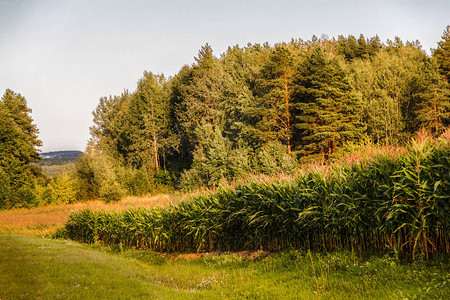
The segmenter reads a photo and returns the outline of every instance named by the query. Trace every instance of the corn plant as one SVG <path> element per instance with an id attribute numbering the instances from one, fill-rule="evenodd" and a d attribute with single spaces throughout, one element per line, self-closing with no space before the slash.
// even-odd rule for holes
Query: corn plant
<path id="1" fill-rule="evenodd" d="M 450 145 L 448 139 L 418 141 L 412 141 L 406 153 L 395 157 L 380 156 L 372 160 L 334 167 L 324 173 L 311 171 L 292 180 L 251 181 L 232 188 L 223 188 L 213 193 L 194 197 L 188 201 L 162 208 L 130 210 L 122 213 L 85 210 L 73 213 L 60 234 L 72 239 L 90 243 L 99 241 L 108 244 L 119 244 L 164 251 L 259 250 L 278 250 L 290 247 L 324 251 L 341 249 L 358 250 L 393 251 L 410 254 L 414 260 L 419 254 L 427 259 L 432 253 L 450 253 Z"/>

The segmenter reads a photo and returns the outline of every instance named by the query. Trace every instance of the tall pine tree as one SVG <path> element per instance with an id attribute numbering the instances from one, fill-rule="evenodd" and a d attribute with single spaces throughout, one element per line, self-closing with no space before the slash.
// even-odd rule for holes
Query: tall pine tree
<path id="1" fill-rule="evenodd" d="M 345 142 L 360 139 L 362 132 L 362 125 L 357 114 L 359 103 L 349 84 L 345 73 L 336 58 L 330 58 L 317 46 L 305 61 L 300 66 L 295 76 L 294 84 L 295 88 L 294 96 L 295 116 L 295 134 L 296 148 L 302 155 L 315 154 L 321 154 L 326 157 L 334 152 L 336 148 Z"/>
<path id="2" fill-rule="evenodd" d="M 259 114 L 259 121 L 257 126 L 262 139 L 267 142 L 278 140 L 286 146 L 287 153 L 291 153 L 292 125 L 292 91 L 293 87 L 292 82 L 295 69 L 295 62 L 293 48 L 284 44 L 276 45 L 268 60 L 262 69 L 260 79 L 256 82 L 258 89 L 259 97 L 257 105 L 254 109 L 255 113 Z"/>
<path id="3" fill-rule="evenodd" d="M 446 128 L 450 125 L 450 88 L 449 84 L 443 76 L 439 72 L 438 66 L 434 60 L 427 59 L 424 69 L 421 75 L 415 82 L 417 86 L 417 90 L 415 94 L 415 100 L 413 114 L 415 125 L 415 129 L 425 128 L 429 130 L 430 133 L 438 135 Z"/>
<path id="4" fill-rule="evenodd" d="M 38 137 L 38 130 L 30 115 L 31 111 L 28 107 L 25 98 L 19 94 L 7 89 L 0 101 L 0 208 L 6 208 L 18 206 L 26 206 L 32 203 L 35 199 L 33 191 L 35 179 L 41 175 L 39 168 L 31 164 L 40 160 L 38 147 L 42 144 Z"/>
<path id="5" fill-rule="evenodd" d="M 446 77 L 448 82 L 450 83 L 450 25 L 448 26 L 447 26 L 442 36 L 442 40 L 438 42 L 438 46 L 433 52 L 433 56 L 438 62 L 440 68 L 441 74 L 442 74 Z"/>

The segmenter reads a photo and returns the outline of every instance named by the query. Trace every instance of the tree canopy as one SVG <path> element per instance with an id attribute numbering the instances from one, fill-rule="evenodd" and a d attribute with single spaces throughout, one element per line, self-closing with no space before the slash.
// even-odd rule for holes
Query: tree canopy
<path id="1" fill-rule="evenodd" d="M 310 41 L 294 40 L 273 45 L 266 44 L 249 44 L 244 47 L 234 46 L 218 57 L 213 54 L 212 47 L 207 44 L 201 48 L 193 64 L 182 68 L 174 77 L 168 78 L 148 72 L 139 80 L 136 91 L 118 96 L 103 97 L 94 113 L 93 149 L 103 150 L 121 165 L 146 170 L 147 174 L 156 175 L 164 164 L 165 170 L 191 185 L 211 185 L 221 178 L 234 179 L 246 172 L 272 173 L 276 170 L 293 170 L 299 162 L 308 157 L 329 159 L 337 149 L 350 142 L 370 141 L 374 143 L 401 143 L 423 127 L 437 135 L 449 125 L 449 88 L 447 79 L 449 27 L 430 58 L 417 42 L 404 42 L 398 38 L 384 43 L 376 36 L 367 38 L 362 35 L 324 39 L 314 37 Z"/>

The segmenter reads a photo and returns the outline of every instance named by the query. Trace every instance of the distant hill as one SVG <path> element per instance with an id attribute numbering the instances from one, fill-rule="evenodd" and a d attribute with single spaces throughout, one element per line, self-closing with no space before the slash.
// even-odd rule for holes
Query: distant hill
<path id="1" fill-rule="evenodd" d="M 62 165 L 70 163 L 72 163 L 84 152 L 78 151 L 55 151 L 51 152 L 44 152 L 39 155 L 42 157 L 42 160 L 36 165 L 41 166 Z"/>
<path id="2" fill-rule="evenodd" d="M 68 157 L 76 158 L 81 154 L 84 152 L 78 151 L 54 151 L 52 152 L 44 152 L 40 154 L 43 159 L 54 158 L 70 158 Z"/>

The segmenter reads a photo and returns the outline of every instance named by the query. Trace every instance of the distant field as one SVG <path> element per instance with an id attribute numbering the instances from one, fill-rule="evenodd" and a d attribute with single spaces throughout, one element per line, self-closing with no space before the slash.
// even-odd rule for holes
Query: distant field
<path id="1" fill-rule="evenodd" d="M 65 171 L 75 171 L 75 164 L 73 163 L 66 163 L 68 164 L 54 165 L 45 165 L 41 166 L 42 173 L 46 176 L 52 178 L 62 174 Z"/>
<path id="2" fill-rule="evenodd" d="M 86 209 L 96 209 L 124 211 L 130 208 L 143 207 L 147 208 L 155 206 L 165 205 L 170 203 L 179 201 L 182 196 L 174 195 L 159 195 L 148 197 L 127 197 L 119 202 L 107 204 L 101 201 L 97 201 L 81 202 L 72 204 L 52 205 L 28 209 L 24 209 L 0 210 L 0 233 L 10 233 L 35 236 L 43 236 L 54 233 L 58 227 L 64 224 L 67 220 L 68 216 L 71 212 Z"/>

